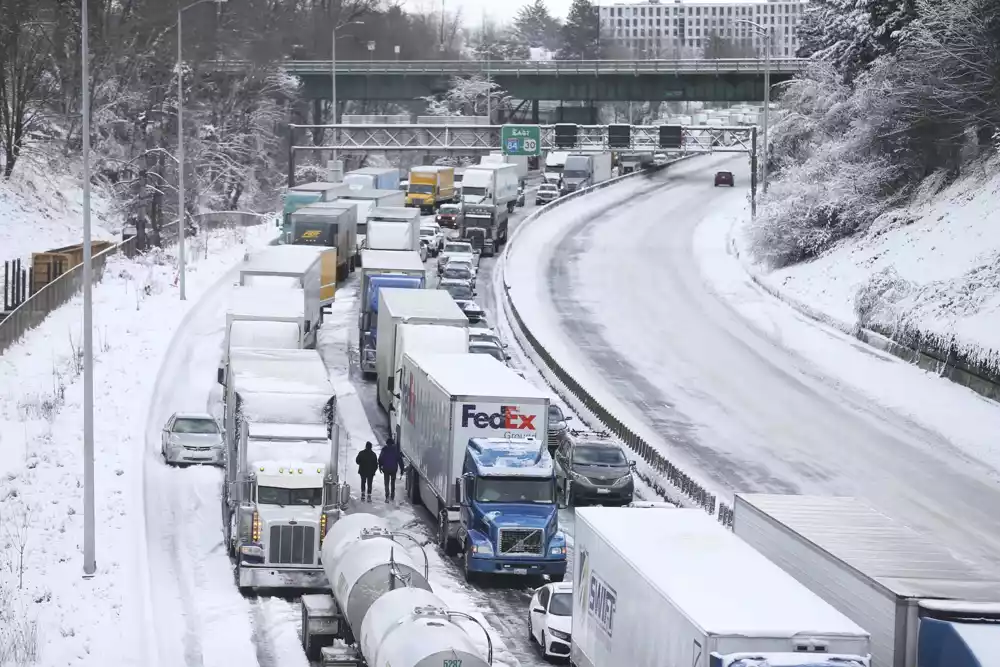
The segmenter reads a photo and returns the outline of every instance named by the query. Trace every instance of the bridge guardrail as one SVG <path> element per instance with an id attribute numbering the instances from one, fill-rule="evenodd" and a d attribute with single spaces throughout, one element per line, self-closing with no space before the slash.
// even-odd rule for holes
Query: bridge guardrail
<path id="1" fill-rule="evenodd" d="M 433 61 L 357 60 L 337 60 L 336 73 L 341 74 L 416 74 L 470 75 L 488 71 L 493 75 L 588 75 L 611 74 L 760 73 L 765 71 L 765 60 L 753 58 L 735 59 L 615 60 L 489 61 L 437 60 Z M 286 71 L 295 74 L 329 75 L 334 67 L 332 61 L 289 60 L 284 63 Z M 807 60 L 796 58 L 771 58 L 770 71 L 776 74 L 798 73 L 804 70 Z M 237 71 L 248 66 L 242 61 L 210 61 L 206 66 L 223 71 Z"/>
<path id="2" fill-rule="evenodd" d="M 593 395 L 560 364 L 531 331 L 521 316 L 510 293 L 510 287 L 504 274 L 502 278 L 505 303 L 518 328 L 533 350 L 568 391 L 612 433 L 616 435 L 624 444 L 646 462 L 660 480 L 647 480 L 660 493 L 665 487 L 660 482 L 671 485 L 708 513 L 716 516 L 723 525 L 731 528 L 733 520 L 733 510 L 731 506 L 717 497 L 647 441 L 632 428 L 600 403 Z M 624 180 L 641 176 L 644 172 L 635 172 L 570 194 L 554 201 L 525 219 L 508 243 L 504 251 L 505 267 L 507 258 L 519 232 L 529 224 L 561 205 L 592 192 L 619 183 Z M 654 167 L 656 171 L 693 156 L 687 155 L 671 161 L 661 167 Z"/>
<path id="3" fill-rule="evenodd" d="M 31 330 L 41 324 L 52 311 L 64 304 L 80 292 L 83 286 L 83 263 L 71 268 L 30 296 L 0 322 L 0 354 L 17 342 Z M 230 227 L 244 227 L 259 224 L 268 216 L 247 212 L 235 211 L 205 212 L 192 217 L 197 229 L 209 230 Z M 132 236 L 92 256 L 92 284 L 100 283 L 108 257 L 121 254 L 129 258 L 138 256 L 137 237 Z M 161 229 L 161 241 L 175 244 L 178 234 L 178 222 L 164 224 Z"/>

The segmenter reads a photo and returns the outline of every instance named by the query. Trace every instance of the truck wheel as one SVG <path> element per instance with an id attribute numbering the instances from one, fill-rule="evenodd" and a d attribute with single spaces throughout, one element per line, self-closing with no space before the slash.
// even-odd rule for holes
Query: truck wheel
<path id="1" fill-rule="evenodd" d="M 560 583 L 564 581 L 565 575 L 566 574 L 561 574 L 557 575 L 549 575 L 551 582 L 556 583 Z"/>
<path id="2" fill-rule="evenodd" d="M 439 511 L 438 520 L 438 527 L 437 538 L 438 544 L 444 554 L 449 557 L 453 554 L 449 553 L 450 539 L 448 533 L 448 527 L 447 510 L 443 509 Z"/>
<path id="3" fill-rule="evenodd" d="M 474 584 L 478 581 L 478 573 L 471 569 L 470 565 L 471 551 L 467 543 L 463 559 L 463 574 L 467 583 Z"/>
<path id="4" fill-rule="evenodd" d="M 418 483 L 418 478 L 411 462 L 407 470 L 407 489 L 409 496 L 410 503 L 414 506 L 418 506 L 421 504 Z"/>

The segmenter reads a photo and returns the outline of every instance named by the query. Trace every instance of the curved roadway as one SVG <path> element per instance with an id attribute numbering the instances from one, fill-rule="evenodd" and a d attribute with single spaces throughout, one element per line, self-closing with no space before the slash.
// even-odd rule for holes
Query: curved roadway
<path id="1" fill-rule="evenodd" d="M 749 182 L 745 157 L 704 157 L 670 167 L 660 191 L 624 202 L 606 214 L 577 220 L 548 250 L 544 263 L 549 296 L 564 336 L 616 397 L 642 415 L 676 456 L 720 486 L 734 491 L 857 495 L 916 528 L 935 533 L 967 557 L 994 565 L 1000 562 L 1000 488 L 994 471 L 970 460 L 940 436 L 878 405 L 782 346 L 777 323 L 766 333 L 747 322 L 703 277 L 695 247 L 695 230 L 718 206 L 737 207 L 747 188 L 713 188 L 712 175 L 721 167 L 735 172 L 738 185 Z"/>

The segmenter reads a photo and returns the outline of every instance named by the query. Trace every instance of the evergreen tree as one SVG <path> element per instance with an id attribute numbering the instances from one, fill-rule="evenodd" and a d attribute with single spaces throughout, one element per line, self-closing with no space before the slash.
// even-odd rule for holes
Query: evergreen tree
<path id="1" fill-rule="evenodd" d="M 560 22 L 551 15 L 544 0 L 534 0 L 531 4 L 523 5 L 519 11 L 514 23 L 514 33 L 519 41 L 527 46 L 552 50 L 557 50 L 560 45 Z"/>
<path id="2" fill-rule="evenodd" d="M 906 28 L 916 17 L 915 0 L 814 0 L 807 5 L 800 31 L 801 45 L 796 55 L 829 61 L 849 82 L 865 70 L 880 56 L 895 53 Z"/>
<path id="3" fill-rule="evenodd" d="M 573 0 L 566 20 L 562 28 L 562 42 L 559 54 L 559 58 L 589 60 L 601 58 L 602 46 L 600 35 L 600 26 L 598 8 L 589 0 Z"/>

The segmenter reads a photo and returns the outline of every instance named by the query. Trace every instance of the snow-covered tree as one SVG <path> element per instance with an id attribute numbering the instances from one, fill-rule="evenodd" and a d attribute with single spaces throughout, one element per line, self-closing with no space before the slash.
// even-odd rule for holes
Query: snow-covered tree
<path id="1" fill-rule="evenodd" d="M 429 115 L 445 116 L 486 116 L 488 108 L 495 111 L 510 104 L 510 96 L 493 81 L 487 81 L 485 77 L 476 75 L 468 78 L 453 78 L 450 89 L 444 96 L 438 97 L 431 96 L 424 98 L 428 105 L 427 111 Z"/>
<path id="2" fill-rule="evenodd" d="M 530 47 L 541 48 L 552 51 L 558 50 L 561 44 L 560 33 L 561 25 L 557 18 L 552 16 L 544 0 L 534 0 L 529 4 L 522 6 L 515 19 L 514 26 L 514 34 L 520 42 Z"/>
<path id="3" fill-rule="evenodd" d="M 601 58 L 602 44 L 598 8 L 589 0 L 573 0 L 566 19 L 562 27 L 562 41 L 559 54 L 560 58 L 589 60 Z"/>

